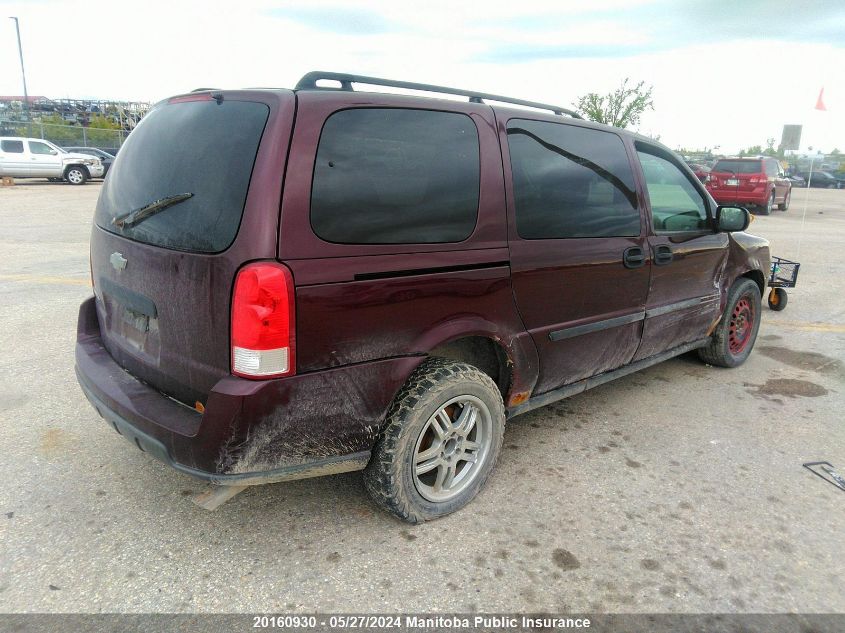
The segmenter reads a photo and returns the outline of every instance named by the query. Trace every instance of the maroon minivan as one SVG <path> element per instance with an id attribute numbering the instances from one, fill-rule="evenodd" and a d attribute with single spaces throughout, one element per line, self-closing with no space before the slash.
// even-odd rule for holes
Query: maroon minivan
<path id="1" fill-rule="evenodd" d="M 215 484 L 198 502 L 211 509 L 248 485 L 360 470 L 375 502 L 409 522 L 440 517 L 468 503 L 487 480 L 501 448 L 506 419 L 691 350 L 712 365 L 734 367 L 747 359 L 756 338 L 769 255 L 767 241 L 744 233 L 751 216 L 740 207 L 718 207 L 683 161 L 654 140 L 583 120 L 565 108 L 467 91 L 333 73 L 308 73 L 293 90 L 200 91 L 163 100 L 136 127 L 119 153 L 99 196 L 91 240 L 93 295 L 80 308 L 75 364 L 80 386 L 101 416 L 133 445 L 183 472 Z M 355 91 L 352 84 L 411 89 L 469 97 L 466 101 Z"/>

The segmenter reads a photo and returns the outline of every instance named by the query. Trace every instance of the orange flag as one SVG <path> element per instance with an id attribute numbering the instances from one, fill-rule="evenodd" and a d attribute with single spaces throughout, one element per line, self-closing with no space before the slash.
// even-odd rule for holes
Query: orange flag
<path id="1" fill-rule="evenodd" d="M 817 110 L 826 111 L 826 108 L 823 101 L 823 96 L 824 88 L 822 87 L 819 94 L 815 108 Z"/>

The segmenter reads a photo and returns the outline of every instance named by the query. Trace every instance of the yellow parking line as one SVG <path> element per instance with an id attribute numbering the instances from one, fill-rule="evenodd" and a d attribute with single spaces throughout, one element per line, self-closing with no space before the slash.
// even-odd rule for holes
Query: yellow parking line
<path id="1" fill-rule="evenodd" d="M 802 330 L 841 333 L 845 331 L 845 325 L 834 323 L 820 323 L 796 321 L 782 321 L 777 320 L 773 321 L 767 321 L 768 326 L 783 327 Z"/>
<path id="2" fill-rule="evenodd" d="M 23 274 L 0 274 L 0 281 L 14 281 L 41 284 L 56 284 L 63 285 L 90 286 L 90 279 L 84 279 L 55 276 L 50 276 Z"/>

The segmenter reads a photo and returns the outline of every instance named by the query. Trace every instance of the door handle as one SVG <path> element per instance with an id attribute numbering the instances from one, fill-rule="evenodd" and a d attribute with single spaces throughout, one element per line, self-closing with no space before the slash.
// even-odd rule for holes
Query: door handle
<path id="1" fill-rule="evenodd" d="M 672 262 L 673 258 L 673 252 L 670 246 L 664 245 L 659 245 L 654 247 L 654 263 L 657 265 L 666 265 Z"/>
<path id="2" fill-rule="evenodd" d="M 631 269 L 643 266 L 645 262 L 645 255 L 643 249 L 640 247 L 630 247 L 623 252 L 623 263 L 625 267 Z"/>

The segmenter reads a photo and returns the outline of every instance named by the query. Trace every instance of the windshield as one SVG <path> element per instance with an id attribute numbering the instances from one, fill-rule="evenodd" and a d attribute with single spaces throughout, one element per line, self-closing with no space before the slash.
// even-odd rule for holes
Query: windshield
<path id="1" fill-rule="evenodd" d="M 727 172 L 737 174 L 755 174 L 763 172 L 762 162 L 758 160 L 718 160 L 711 171 L 718 172 Z"/>
<path id="2" fill-rule="evenodd" d="M 270 109 L 262 103 L 226 100 L 218 104 L 215 100 L 198 100 L 161 105 L 152 110 L 128 137 L 115 160 L 100 194 L 95 219 L 100 228 L 137 241 L 182 251 L 211 253 L 225 250 L 233 241 L 239 227 L 258 146 Z M 153 213 L 144 213 L 128 221 L 132 213 L 152 206 Z M 191 195 L 172 202 L 174 198 L 187 192 Z"/>

